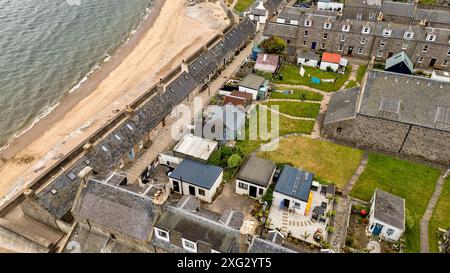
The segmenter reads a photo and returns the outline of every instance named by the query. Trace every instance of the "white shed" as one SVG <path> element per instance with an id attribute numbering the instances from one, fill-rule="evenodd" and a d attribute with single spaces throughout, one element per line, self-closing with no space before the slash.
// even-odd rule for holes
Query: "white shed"
<path id="1" fill-rule="evenodd" d="M 405 230 L 405 200 L 397 196 L 383 191 L 379 189 L 376 189 L 371 201 L 372 204 L 369 216 L 369 226 L 368 228 L 370 233 L 388 241 L 398 241 Z"/>

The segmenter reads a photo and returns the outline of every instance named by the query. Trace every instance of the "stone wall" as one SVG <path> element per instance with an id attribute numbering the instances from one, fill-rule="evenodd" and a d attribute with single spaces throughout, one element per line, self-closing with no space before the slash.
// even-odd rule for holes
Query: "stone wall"
<path id="1" fill-rule="evenodd" d="M 376 149 L 409 155 L 444 164 L 450 164 L 450 132 L 421 127 L 402 123 L 383 119 L 358 115 L 356 118 L 323 125 L 322 133 L 326 137 L 354 144 L 358 147 Z"/>

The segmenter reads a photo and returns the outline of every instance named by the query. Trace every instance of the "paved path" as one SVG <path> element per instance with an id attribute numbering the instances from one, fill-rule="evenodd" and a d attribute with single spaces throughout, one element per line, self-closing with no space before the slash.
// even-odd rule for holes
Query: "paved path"
<path id="1" fill-rule="evenodd" d="M 321 102 L 320 110 L 318 115 L 314 126 L 313 131 L 311 134 L 312 138 L 316 139 L 320 139 L 321 137 L 321 132 L 323 123 L 327 110 L 331 95 L 332 94 L 329 93 L 325 94 L 322 101 Z"/>
<path id="2" fill-rule="evenodd" d="M 332 233 L 330 239 L 331 249 L 336 253 L 340 252 L 341 247 L 344 246 L 345 242 L 346 235 L 348 222 L 349 213 L 351 204 L 351 200 L 347 198 L 340 198 L 337 204 L 336 209 L 336 214 L 334 220 L 334 233 Z"/>
<path id="3" fill-rule="evenodd" d="M 437 182 L 435 190 L 429 202 L 425 212 L 421 220 L 420 225 L 420 243 L 421 253 L 429 253 L 429 222 L 431 218 L 433 211 L 440 196 L 442 192 L 443 187 L 445 180 L 444 176 L 440 176 Z"/>
<path id="4" fill-rule="evenodd" d="M 343 193 L 342 195 L 347 198 L 354 185 L 358 180 L 365 169 L 368 162 L 368 152 L 364 152 L 363 158 L 362 159 L 358 167 L 346 185 L 343 191 Z"/>
<path id="5" fill-rule="evenodd" d="M 357 73 L 359 66 L 359 64 L 351 64 L 352 70 L 350 75 L 346 82 L 343 84 L 340 90 L 341 91 L 346 89 L 347 84 L 351 81 L 356 81 Z M 357 86 L 361 85 L 358 82 L 357 81 Z"/>

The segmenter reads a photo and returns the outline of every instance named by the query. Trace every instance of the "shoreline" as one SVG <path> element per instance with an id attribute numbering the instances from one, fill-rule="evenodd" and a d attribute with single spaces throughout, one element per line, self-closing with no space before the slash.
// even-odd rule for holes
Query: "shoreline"
<path id="1" fill-rule="evenodd" d="M 142 18 L 136 28 L 131 30 L 129 35 L 115 50 L 109 57 L 105 55 L 98 68 L 95 68 L 87 73 L 85 77 L 76 85 L 72 87 L 58 100 L 54 104 L 37 116 L 30 125 L 22 130 L 17 132 L 8 140 L 4 146 L 0 147 L 0 171 L 2 168 L 2 162 L 13 159 L 18 153 L 34 141 L 36 136 L 44 134 L 49 127 L 57 122 L 62 120 L 70 110 L 96 90 L 99 85 L 119 66 L 136 47 L 141 41 L 152 27 L 158 16 L 166 0 L 153 0 L 151 5 L 147 7 L 148 11 Z"/>

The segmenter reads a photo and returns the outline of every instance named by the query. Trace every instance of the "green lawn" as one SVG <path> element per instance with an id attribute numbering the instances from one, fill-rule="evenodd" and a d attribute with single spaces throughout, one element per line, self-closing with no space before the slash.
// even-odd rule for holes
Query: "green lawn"
<path id="1" fill-rule="evenodd" d="M 439 170 L 434 168 L 380 154 L 370 153 L 369 157 L 369 161 L 365 170 L 353 188 L 350 194 L 352 196 L 366 201 L 370 200 L 376 188 L 395 194 L 405 199 L 406 203 L 406 208 L 410 215 L 405 236 L 406 240 L 405 252 L 411 252 L 415 253 L 420 251 L 420 232 L 419 230 L 420 220 L 425 210 L 429 200 L 434 190 L 436 182 L 440 174 Z M 411 223 L 414 226 L 408 227 Z"/>
<path id="2" fill-rule="evenodd" d="M 301 77 L 299 73 L 300 67 L 296 65 L 285 63 L 281 68 L 279 73 L 283 75 L 283 79 L 281 81 L 278 77 L 274 78 L 272 74 L 259 72 L 257 73 L 261 74 L 274 83 L 279 84 L 302 85 L 311 87 L 327 92 L 331 92 L 338 91 L 343 85 L 349 77 L 351 72 L 351 66 L 349 66 L 344 74 L 340 74 L 332 72 L 324 71 L 317 68 L 305 67 L 305 76 Z M 315 84 L 310 81 L 312 76 L 322 79 L 336 79 L 334 83 L 328 83 L 322 82 L 319 84 Z M 309 74 L 311 77 L 308 77 Z"/>
<path id="3" fill-rule="evenodd" d="M 316 103 L 301 102 L 281 101 L 270 101 L 263 104 L 268 107 L 275 106 L 279 106 L 279 112 L 295 117 L 316 118 L 319 113 L 320 109 L 320 104 Z"/>
<path id="4" fill-rule="evenodd" d="M 318 101 L 322 101 L 323 97 L 321 94 L 305 90 L 299 89 L 288 89 L 290 90 L 284 89 L 278 89 L 280 90 L 272 91 L 270 97 L 272 99 L 294 99 L 301 100 Z M 292 93 L 291 94 L 287 93 L 283 93 L 283 91 L 292 91 Z"/>
<path id="5" fill-rule="evenodd" d="M 342 190 L 357 168 L 363 156 L 363 151 L 335 144 L 331 142 L 317 140 L 306 137 L 298 136 L 293 136 L 280 141 L 278 150 L 271 152 L 260 152 L 259 155 L 278 163 L 290 164 L 296 167 L 304 169 L 313 173 L 316 175 L 316 180 L 334 183 Z"/>
<path id="6" fill-rule="evenodd" d="M 234 8 L 235 10 L 239 12 L 243 12 L 245 11 L 253 4 L 254 0 L 238 0 Z"/>
<path id="7" fill-rule="evenodd" d="M 349 89 L 357 86 L 357 82 L 355 81 L 349 81 L 345 87 L 345 89 Z"/>
<path id="8" fill-rule="evenodd" d="M 313 130 L 315 122 L 313 121 L 296 120 L 287 118 L 283 116 L 279 116 L 279 135 L 281 136 L 294 133 L 311 134 Z M 245 130 L 246 140 L 241 140 L 237 142 L 237 146 L 240 151 L 245 155 L 247 155 L 259 148 L 263 144 L 267 142 L 267 136 L 260 137 L 256 140 L 248 140 L 249 134 L 249 125 L 247 121 Z M 267 111 L 267 120 L 269 125 L 268 127 L 270 132 L 271 115 L 271 111 Z M 259 111 L 258 107 L 256 112 L 259 116 Z"/>
<path id="9" fill-rule="evenodd" d="M 358 83 L 361 83 L 364 76 L 366 72 L 367 68 L 367 66 L 365 65 L 361 65 L 358 67 L 356 79 Z"/>
<path id="10" fill-rule="evenodd" d="M 433 5 L 436 4 L 436 0 L 420 0 L 419 2 L 423 4 L 429 5 Z"/>
<path id="11" fill-rule="evenodd" d="M 434 210 L 432 217 L 429 223 L 429 244 L 431 252 L 438 252 L 438 239 L 439 235 L 438 230 L 440 228 L 446 230 L 450 228 L 450 178 L 447 178 L 444 185 L 443 190 Z"/>

